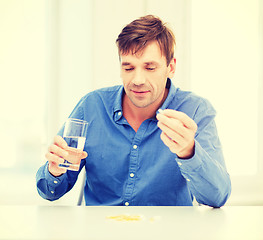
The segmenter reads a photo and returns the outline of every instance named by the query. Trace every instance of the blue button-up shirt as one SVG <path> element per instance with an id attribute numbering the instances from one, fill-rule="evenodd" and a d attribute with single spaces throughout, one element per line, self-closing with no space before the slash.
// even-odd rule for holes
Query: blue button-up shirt
<path id="1" fill-rule="evenodd" d="M 216 114 L 214 109 L 206 99 L 201 98 L 190 92 L 183 91 L 176 87 L 168 79 L 169 94 L 160 109 L 172 109 L 184 112 L 195 121 L 198 126 L 195 138 L 195 153 L 193 157 L 187 160 L 178 158 L 176 154 L 172 153 L 160 138 L 161 131 L 157 126 L 157 121 L 155 117 L 144 121 L 136 133 L 123 116 L 122 107 L 123 86 L 116 86 L 93 91 L 82 98 L 69 117 L 87 120 L 89 124 L 84 150 L 88 152 L 88 157 L 82 160 L 80 169 L 85 166 L 86 172 L 86 182 L 84 192 L 86 205 L 124 205 L 137 206 L 156 205 L 191 206 L 194 196 L 199 203 L 215 207 L 221 207 L 229 197 L 231 189 L 230 179 L 226 170 L 220 142 L 218 136 L 214 119 Z M 79 172 L 69 171 L 59 177 L 52 176 L 49 172 L 46 163 L 37 171 L 37 186 L 39 194 L 45 199 L 54 200 L 58 199 L 71 189 L 76 182 Z M 63 126 L 58 134 L 62 136 Z"/>

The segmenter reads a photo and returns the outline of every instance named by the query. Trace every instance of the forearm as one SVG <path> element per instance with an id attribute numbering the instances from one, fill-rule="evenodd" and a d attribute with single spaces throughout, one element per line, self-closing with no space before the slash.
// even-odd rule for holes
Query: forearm
<path id="1" fill-rule="evenodd" d="M 200 145 L 196 140 L 195 147 L 195 155 L 190 159 L 186 160 L 182 160 L 178 159 L 178 165 L 180 166 L 182 175 L 184 176 L 188 183 L 189 188 L 191 192 L 199 203 L 207 205 L 214 207 L 220 207 L 224 205 L 230 194 L 231 190 L 231 183 L 229 175 L 226 170 L 223 164 L 220 163 L 224 160 L 220 149 L 214 152 L 213 156 L 209 155 Z"/>

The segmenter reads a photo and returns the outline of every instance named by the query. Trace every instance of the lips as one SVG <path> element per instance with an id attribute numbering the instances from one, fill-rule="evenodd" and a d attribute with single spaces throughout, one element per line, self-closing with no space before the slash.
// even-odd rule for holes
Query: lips
<path id="1" fill-rule="evenodd" d="M 131 89 L 132 92 L 140 94 L 141 92 L 141 94 L 146 93 L 151 91 L 147 90 L 135 89 Z"/>
<path id="2" fill-rule="evenodd" d="M 133 92 L 137 94 L 143 94 L 148 92 L 150 91 L 142 91 L 130 90 Z"/>
<path id="3" fill-rule="evenodd" d="M 137 97 L 144 97 L 146 94 L 150 92 L 151 91 L 147 91 L 143 90 L 145 91 L 139 90 L 131 90 L 132 93 Z"/>

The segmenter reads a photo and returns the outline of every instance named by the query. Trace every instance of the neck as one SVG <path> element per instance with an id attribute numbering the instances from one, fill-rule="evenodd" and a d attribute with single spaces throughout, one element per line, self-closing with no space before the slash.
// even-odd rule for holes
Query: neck
<path id="1" fill-rule="evenodd" d="M 157 109 L 153 108 L 150 106 L 142 108 L 137 107 L 134 105 L 133 104 L 127 96 L 128 95 L 125 95 L 123 101 L 123 108 L 124 116 L 127 115 L 133 119 L 136 120 L 143 121 L 152 117 L 153 117 Z"/>

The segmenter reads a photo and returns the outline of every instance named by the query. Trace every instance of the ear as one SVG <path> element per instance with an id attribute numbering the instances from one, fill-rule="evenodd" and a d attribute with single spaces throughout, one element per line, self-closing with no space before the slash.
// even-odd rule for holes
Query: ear
<path id="1" fill-rule="evenodd" d="M 168 76 L 170 79 L 173 78 L 175 72 L 176 66 L 176 58 L 173 58 L 170 63 L 168 67 Z"/>

